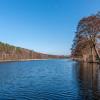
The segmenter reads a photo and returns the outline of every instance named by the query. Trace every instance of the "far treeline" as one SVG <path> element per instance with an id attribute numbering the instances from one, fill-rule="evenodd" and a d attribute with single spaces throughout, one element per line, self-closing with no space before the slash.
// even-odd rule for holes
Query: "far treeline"
<path id="1" fill-rule="evenodd" d="M 95 14 L 81 19 L 78 24 L 75 36 L 72 47 L 72 58 L 75 59 L 82 60 L 86 62 L 100 62 L 100 12 L 99 12 Z"/>
<path id="2" fill-rule="evenodd" d="M 65 56 L 61 55 L 63 56 L 53 55 L 45 54 L 33 51 L 34 50 L 29 50 L 24 48 L 18 47 L 11 45 L 10 45 L 6 43 L 0 42 L 0 61 L 5 60 L 18 60 L 33 59 L 46 59 L 57 58 L 55 59 L 65 58 Z"/>

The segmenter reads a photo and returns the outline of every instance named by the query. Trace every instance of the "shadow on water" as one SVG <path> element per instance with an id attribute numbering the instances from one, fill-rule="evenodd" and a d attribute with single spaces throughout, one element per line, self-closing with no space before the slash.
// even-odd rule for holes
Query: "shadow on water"
<path id="1" fill-rule="evenodd" d="M 100 100 L 100 65 L 99 65 L 95 63 L 85 63 L 79 62 L 81 63 L 77 63 L 75 66 L 79 65 L 77 66 L 79 66 L 79 70 L 78 73 L 79 71 L 78 76 L 79 78 L 81 83 L 81 87 L 80 88 L 83 95 L 83 97 L 84 99 L 82 100 Z"/>

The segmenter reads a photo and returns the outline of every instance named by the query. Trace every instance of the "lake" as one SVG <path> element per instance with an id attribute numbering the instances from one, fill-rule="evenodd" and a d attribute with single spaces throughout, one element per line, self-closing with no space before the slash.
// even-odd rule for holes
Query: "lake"
<path id="1" fill-rule="evenodd" d="M 65 59 L 61 59 L 63 60 L 39 60 L 19 62 L 6 62 L 0 63 L 0 100 L 100 100 L 100 65 L 94 64 L 90 64 L 79 62 L 74 61 Z"/>

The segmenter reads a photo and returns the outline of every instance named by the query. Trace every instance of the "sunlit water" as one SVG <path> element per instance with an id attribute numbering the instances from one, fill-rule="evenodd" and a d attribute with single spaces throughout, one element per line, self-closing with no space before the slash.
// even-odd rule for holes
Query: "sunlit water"
<path id="1" fill-rule="evenodd" d="M 91 64 L 81 63 L 69 60 L 40 60 L 38 61 L 17 62 L 14 62 L 0 63 L 0 100 L 100 100 L 100 66 L 96 64 Z"/>

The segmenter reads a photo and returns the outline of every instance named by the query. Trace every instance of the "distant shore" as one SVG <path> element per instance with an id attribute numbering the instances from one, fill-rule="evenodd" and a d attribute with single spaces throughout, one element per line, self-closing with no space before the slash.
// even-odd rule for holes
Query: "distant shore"
<path id="1" fill-rule="evenodd" d="M 28 61 L 41 60 L 51 60 L 49 59 L 21 59 L 17 60 L 0 60 L 0 63 L 5 62 L 17 62 L 24 61 Z"/>
<path id="2" fill-rule="evenodd" d="M 11 62 L 24 61 L 28 61 L 41 60 L 49 60 L 47 59 L 20 59 L 18 60 L 0 60 L 0 62 Z"/>

